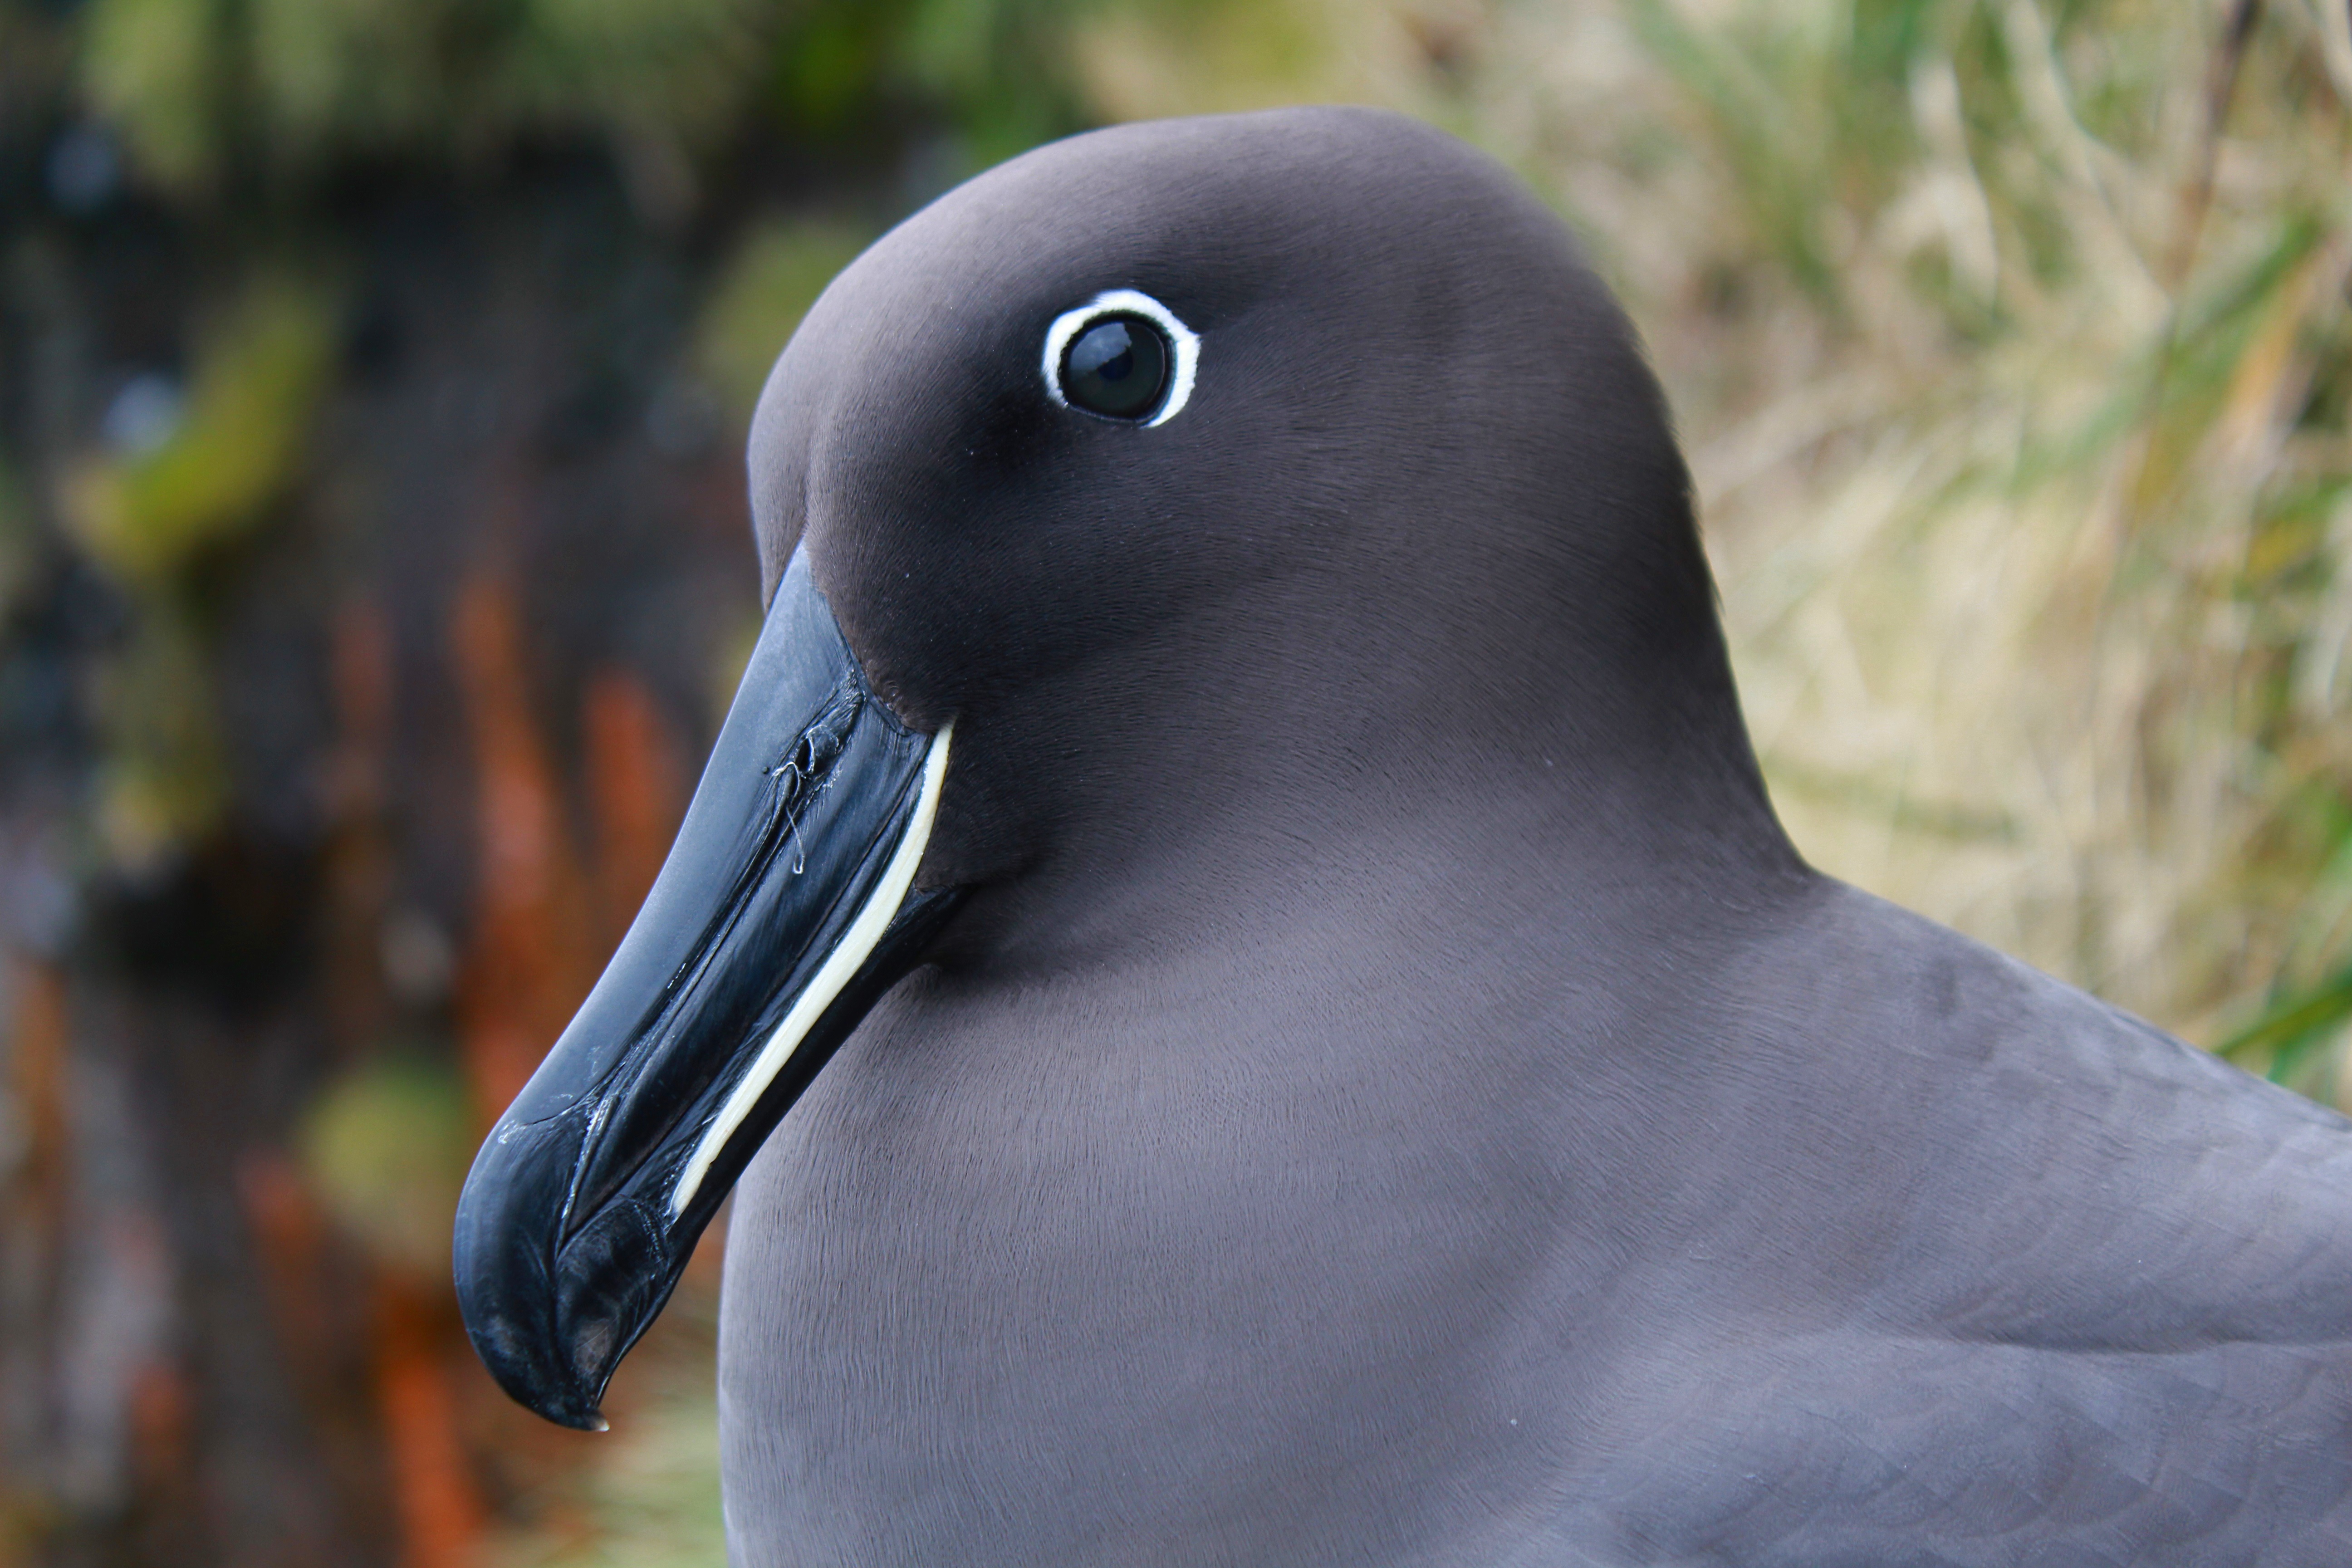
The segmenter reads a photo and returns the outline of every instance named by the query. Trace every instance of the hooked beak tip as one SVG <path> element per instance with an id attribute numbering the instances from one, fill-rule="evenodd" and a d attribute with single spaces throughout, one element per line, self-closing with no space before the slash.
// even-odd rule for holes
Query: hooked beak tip
<path id="1" fill-rule="evenodd" d="M 516 1336 L 500 1334 L 493 1324 L 488 1332 L 473 1333 L 476 1350 L 492 1376 L 511 1398 L 551 1423 L 581 1431 L 606 1431 L 610 1426 L 601 1412 L 602 1379 L 592 1386 L 578 1380 L 570 1369 L 541 1365 L 532 1356 L 514 1354 Z"/>

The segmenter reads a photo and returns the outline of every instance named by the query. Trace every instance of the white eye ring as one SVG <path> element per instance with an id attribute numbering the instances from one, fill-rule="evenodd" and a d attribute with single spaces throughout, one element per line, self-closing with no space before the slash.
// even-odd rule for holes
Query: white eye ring
<path id="1" fill-rule="evenodd" d="M 1060 386 L 1061 361 L 1072 340 L 1085 328 L 1106 315 L 1135 315 L 1149 321 L 1160 329 L 1171 345 L 1173 360 L 1169 387 L 1158 411 L 1142 425 L 1147 428 L 1166 423 L 1184 407 L 1193 387 L 1199 354 L 1199 336 L 1161 303 L 1139 290 L 1122 289 L 1102 292 L 1082 306 L 1058 316 L 1051 324 L 1045 341 L 1042 367 L 1047 395 L 1056 406 L 1070 407 Z"/>

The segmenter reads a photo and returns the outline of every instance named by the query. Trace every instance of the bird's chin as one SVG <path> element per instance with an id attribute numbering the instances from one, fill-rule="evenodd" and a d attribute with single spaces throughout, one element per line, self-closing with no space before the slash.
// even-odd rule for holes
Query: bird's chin
<path id="1" fill-rule="evenodd" d="M 559 1425 L 601 1430 L 600 1402 L 614 1369 L 667 1302 L 700 1234 L 753 1152 L 875 1001 L 911 966 L 953 901 L 952 892 L 914 889 L 947 768 L 951 725 L 927 738 L 907 729 L 871 689 L 799 555 L 778 590 L 750 666 L 672 850 L 644 907 L 587 1001 L 481 1148 L 459 1202 L 454 1258 L 458 1297 L 477 1352 L 511 1396 Z"/>

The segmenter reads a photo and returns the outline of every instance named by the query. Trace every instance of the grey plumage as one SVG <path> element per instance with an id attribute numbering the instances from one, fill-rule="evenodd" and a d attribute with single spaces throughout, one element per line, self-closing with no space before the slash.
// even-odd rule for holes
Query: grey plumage
<path id="1" fill-rule="evenodd" d="M 751 479 L 769 584 L 797 548 L 882 697 L 918 731 L 955 721 L 955 752 L 920 884 L 967 890 L 924 965 L 879 1001 L 742 1178 L 730 1240 L 719 1369 L 729 1530 L 739 1564 L 2019 1565 L 2352 1563 L 2352 1249 L 2347 1124 L 1940 928 L 1810 871 L 1780 833 L 1747 742 L 1666 413 L 1629 329 L 1549 215 L 1483 157 L 1402 119 L 1325 109 L 1118 129 L 1043 149 L 963 186 L 887 237 L 828 290 L 777 366 L 755 430 Z M 1055 407 L 1040 388 L 1036 344 L 1058 312 L 1121 287 L 1160 299 L 1201 335 L 1198 384 L 1181 416 L 1147 429 Z"/>

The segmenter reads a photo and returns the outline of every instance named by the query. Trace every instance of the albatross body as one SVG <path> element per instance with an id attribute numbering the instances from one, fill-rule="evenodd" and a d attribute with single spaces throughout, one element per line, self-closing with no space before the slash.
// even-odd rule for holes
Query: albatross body
<path id="1" fill-rule="evenodd" d="M 973 181 L 902 225 L 835 282 L 778 363 L 753 433 L 751 472 L 771 617 L 669 866 L 605 978 L 482 1153 L 459 1216 L 458 1283 L 478 1347 L 509 1391 L 556 1420 L 593 1426 L 604 1383 L 733 1183 L 719 1367 L 728 1529 L 736 1563 L 1889 1568 L 1951 1564 L 2352 1564 L 2352 1126 L 1994 952 L 1808 869 L 1776 825 L 1743 727 L 1668 416 L 1629 328 L 1550 215 L 1482 156 L 1393 116 L 1328 109 L 1126 127 L 1046 147 Z"/>

